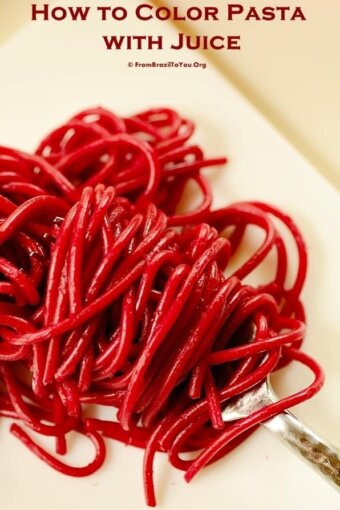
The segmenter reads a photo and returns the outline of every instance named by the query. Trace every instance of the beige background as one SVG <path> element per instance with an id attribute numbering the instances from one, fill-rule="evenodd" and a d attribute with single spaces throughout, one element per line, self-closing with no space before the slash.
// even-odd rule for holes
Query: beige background
<path id="1" fill-rule="evenodd" d="M 295 410 L 296 414 L 334 443 L 339 444 L 340 409 L 339 404 L 340 382 L 339 361 L 340 357 L 339 272 L 339 202 L 337 193 L 238 93 L 230 84 L 215 72 L 213 66 L 196 74 L 181 69 L 177 72 L 162 69 L 142 72 L 127 67 L 127 61 L 143 59 L 137 52 L 111 54 L 102 50 L 99 23 L 92 21 L 85 28 L 73 23 L 30 25 L 0 49 L 1 68 L 6 70 L 1 77 L 0 112 L 0 139 L 4 144 L 32 151 L 43 132 L 64 121 L 73 112 L 98 101 L 122 114 L 137 111 L 149 104 L 169 104 L 196 121 L 199 127 L 196 140 L 211 155 L 227 153 L 230 161 L 225 171 L 213 171 L 209 173 L 214 192 L 216 206 L 248 198 L 272 202 L 293 216 L 304 232 L 311 256 L 308 281 L 303 292 L 309 319 L 308 334 L 303 349 L 320 361 L 326 372 L 326 385 L 321 393 Z M 244 446 L 235 450 L 230 457 L 211 467 L 190 486 L 183 483 L 182 473 L 168 468 L 166 456 L 158 456 L 155 469 L 160 510 L 220 508 L 222 501 L 239 510 L 260 509 L 270 510 L 275 497 L 275 510 L 321 509 L 339 510 L 339 496 L 287 449 L 263 430 L 259 430 Z M 38 461 L 15 438 L 9 436 L 6 423 L 0 437 L 0 451 L 1 506 L 7 510 L 29 509 L 44 510 L 105 509 L 112 507 L 132 510 L 144 510 L 141 474 L 142 452 L 113 443 L 109 443 L 109 458 L 102 470 L 89 479 L 75 479 L 61 476 Z M 288 392 L 304 381 L 306 375 L 293 365 L 274 383 L 276 387 Z M 78 438 L 69 461 L 79 464 L 89 460 L 89 446 L 85 439 Z M 162 29 L 166 38 L 175 36 L 170 26 L 158 24 L 148 29 L 157 33 Z M 140 24 L 133 22 L 126 29 L 133 33 L 140 29 Z M 170 51 L 162 53 L 160 58 L 173 59 Z M 183 61 L 192 59 L 190 52 L 183 52 Z M 132 5 L 141 0 L 124 0 Z"/>
<path id="2" fill-rule="evenodd" d="M 215 52 L 208 55 L 219 68 L 281 132 L 304 155 L 336 186 L 340 189 L 340 155 L 339 144 L 340 122 L 340 32 L 339 28 L 340 0 L 300 0 L 296 3 L 302 7 L 308 19 L 306 23 L 292 22 L 236 22 L 195 23 L 191 23 L 191 30 L 203 33 L 242 33 L 242 52 Z M 24 23 L 29 20 L 31 0 L 0 0 L 0 44 L 4 41 Z M 192 0 L 171 1 L 155 0 L 158 4 L 180 5 L 184 7 L 194 5 Z M 248 5 L 273 5 L 276 3 L 258 0 Z M 222 0 L 216 0 L 212 3 L 221 7 L 227 2 Z M 295 1 L 284 4 L 295 5 Z"/>
<path id="3" fill-rule="evenodd" d="M 249 0 L 238 3 L 260 7 L 267 5 L 297 5 L 302 7 L 308 21 L 304 22 L 258 22 L 246 21 L 191 23 L 192 30 L 200 33 L 242 35 L 242 50 L 238 52 L 211 52 L 210 56 L 219 68 L 284 135 L 293 144 L 335 185 L 340 189 L 340 152 L 339 148 L 340 120 L 340 0 L 311 0 L 285 1 Z M 168 5 L 192 6 L 196 4 L 191 0 L 167 1 Z M 222 13 L 226 2 L 221 0 L 203 4 L 219 6 Z M 155 0 L 158 5 L 165 4 L 167 0 Z"/>

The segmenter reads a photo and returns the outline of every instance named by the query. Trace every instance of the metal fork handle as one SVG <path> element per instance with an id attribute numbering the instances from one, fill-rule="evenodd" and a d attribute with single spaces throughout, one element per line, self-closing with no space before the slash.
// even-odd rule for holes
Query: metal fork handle
<path id="1" fill-rule="evenodd" d="M 335 447 L 320 437 L 301 422 L 294 415 L 287 411 L 285 411 L 261 424 L 271 432 L 304 459 L 304 460 L 337 489 L 340 490 L 340 451 Z"/>

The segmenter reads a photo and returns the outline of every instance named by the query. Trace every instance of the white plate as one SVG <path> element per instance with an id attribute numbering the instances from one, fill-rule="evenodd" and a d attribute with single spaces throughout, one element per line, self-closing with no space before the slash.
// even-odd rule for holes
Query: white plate
<path id="1" fill-rule="evenodd" d="M 98 24 L 93 21 L 87 24 L 31 24 L 0 50 L 1 78 L 0 119 L 0 143 L 31 150 L 45 132 L 83 107 L 98 104 L 105 105 L 124 115 L 152 105 L 171 105 L 197 121 L 197 140 L 205 146 L 209 154 L 228 154 L 230 163 L 224 171 L 212 171 L 212 178 L 216 194 L 216 206 L 243 199 L 258 199 L 272 202 L 292 214 L 304 232 L 309 247 L 310 263 L 304 298 L 308 314 L 308 332 L 303 349 L 320 360 L 326 372 L 327 382 L 320 395 L 293 411 L 311 426 L 335 443 L 340 444 L 339 428 L 340 422 L 340 335 L 338 290 L 340 281 L 339 199 L 337 193 L 272 128 L 238 93 L 211 68 L 192 71 L 167 69 L 142 71 L 126 68 L 129 60 L 159 61 L 180 60 L 189 62 L 202 61 L 202 57 L 192 53 L 149 52 L 111 53 L 103 50 L 100 33 L 115 33 L 117 23 Z M 158 456 L 155 468 L 159 509 L 170 510 L 189 507 L 200 510 L 222 506 L 240 510 L 299 509 L 302 505 L 310 510 L 317 510 L 321 507 L 333 510 L 339 509 L 339 495 L 302 462 L 263 430 L 259 430 L 232 454 L 204 471 L 188 486 L 183 480 L 182 474 L 168 466 L 165 456 Z M 29 509 L 70 510 L 78 507 L 84 510 L 115 508 L 136 510 L 145 508 L 142 487 L 142 451 L 110 442 L 107 462 L 100 472 L 87 479 L 72 479 L 54 472 L 29 453 L 8 431 L 8 421 L 0 420 L 0 450 L 1 507 L 6 510 Z M 175 35 L 165 23 L 138 24 L 131 19 L 127 29 L 130 34 L 147 30 L 171 38 Z M 305 379 L 293 366 L 278 377 L 279 390 L 289 391 Z M 80 462 L 92 455 L 86 443 L 80 440 L 74 446 L 71 461 Z"/>

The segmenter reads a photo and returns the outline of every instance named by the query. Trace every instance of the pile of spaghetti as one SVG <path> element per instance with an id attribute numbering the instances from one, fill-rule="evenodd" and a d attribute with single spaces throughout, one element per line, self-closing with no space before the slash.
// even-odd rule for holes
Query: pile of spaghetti
<path id="1" fill-rule="evenodd" d="M 87 476 L 100 468 L 105 458 L 105 438 L 111 438 L 145 449 L 144 480 L 147 504 L 156 505 L 151 471 L 156 451 L 166 452 L 172 465 L 184 471 L 188 482 L 201 468 L 223 456 L 245 439 L 262 421 L 313 396 L 322 386 L 323 376 L 319 365 L 299 349 L 305 332 L 304 310 L 299 298 L 306 273 L 306 248 L 298 230 L 291 218 L 265 203 L 243 202 L 212 210 L 212 194 L 201 169 L 225 163 L 225 159 L 206 159 L 201 148 L 190 142 L 195 126 L 170 108 L 154 109 L 121 119 L 106 109 L 94 108 L 80 113 L 45 137 L 33 155 L 1 146 L 0 155 L 0 415 L 13 419 L 11 430 L 31 451 L 58 471 L 73 476 Z M 223 423 L 221 412 L 228 401 L 244 393 L 291 360 L 296 360 L 313 370 L 315 380 L 308 387 L 238 421 Z M 74 467 L 61 460 L 67 451 L 68 436 L 73 430 L 91 439 L 96 452 L 93 460 L 83 467 Z M 199 206 L 184 213 L 177 212 L 189 181 L 195 181 L 203 195 Z M 258 266 L 269 261 L 276 263 L 272 280 L 254 286 L 244 281 Z M 29 430 L 55 438 L 55 454 L 48 453 L 30 437 Z M 244 243 L 249 231 L 261 229 L 263 234 L 255 250 L 244 259 Z M 287 231 L 295 242 L 293 284 L 286 283 L 292 263 L 287 244 Z M 91 414 L 97 405 L 111 407 L 111 420 L 101 420 Z M 197 452 L 184 461 L 182 452 Z"/>

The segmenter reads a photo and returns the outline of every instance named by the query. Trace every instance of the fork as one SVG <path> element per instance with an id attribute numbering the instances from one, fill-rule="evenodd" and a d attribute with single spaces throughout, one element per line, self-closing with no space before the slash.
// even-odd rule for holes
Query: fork
<path id="1" fill-rule="evenodd" d="M 312 431 L 290 412 L 285 411 L 262 423 L 263 426 L 280 439 L 298 455 L 304 459 L 311 467 L 329 482 L 337 489 L 340 490 L 340 451 L 335 447 Z M 223 421 L 227 422 L 246 417 L 252 413 L 278 400 L 271 385 L 268 377 L 264 382 L 247 392 L 241 397 L 227 405 L 222 412 Z"/>

